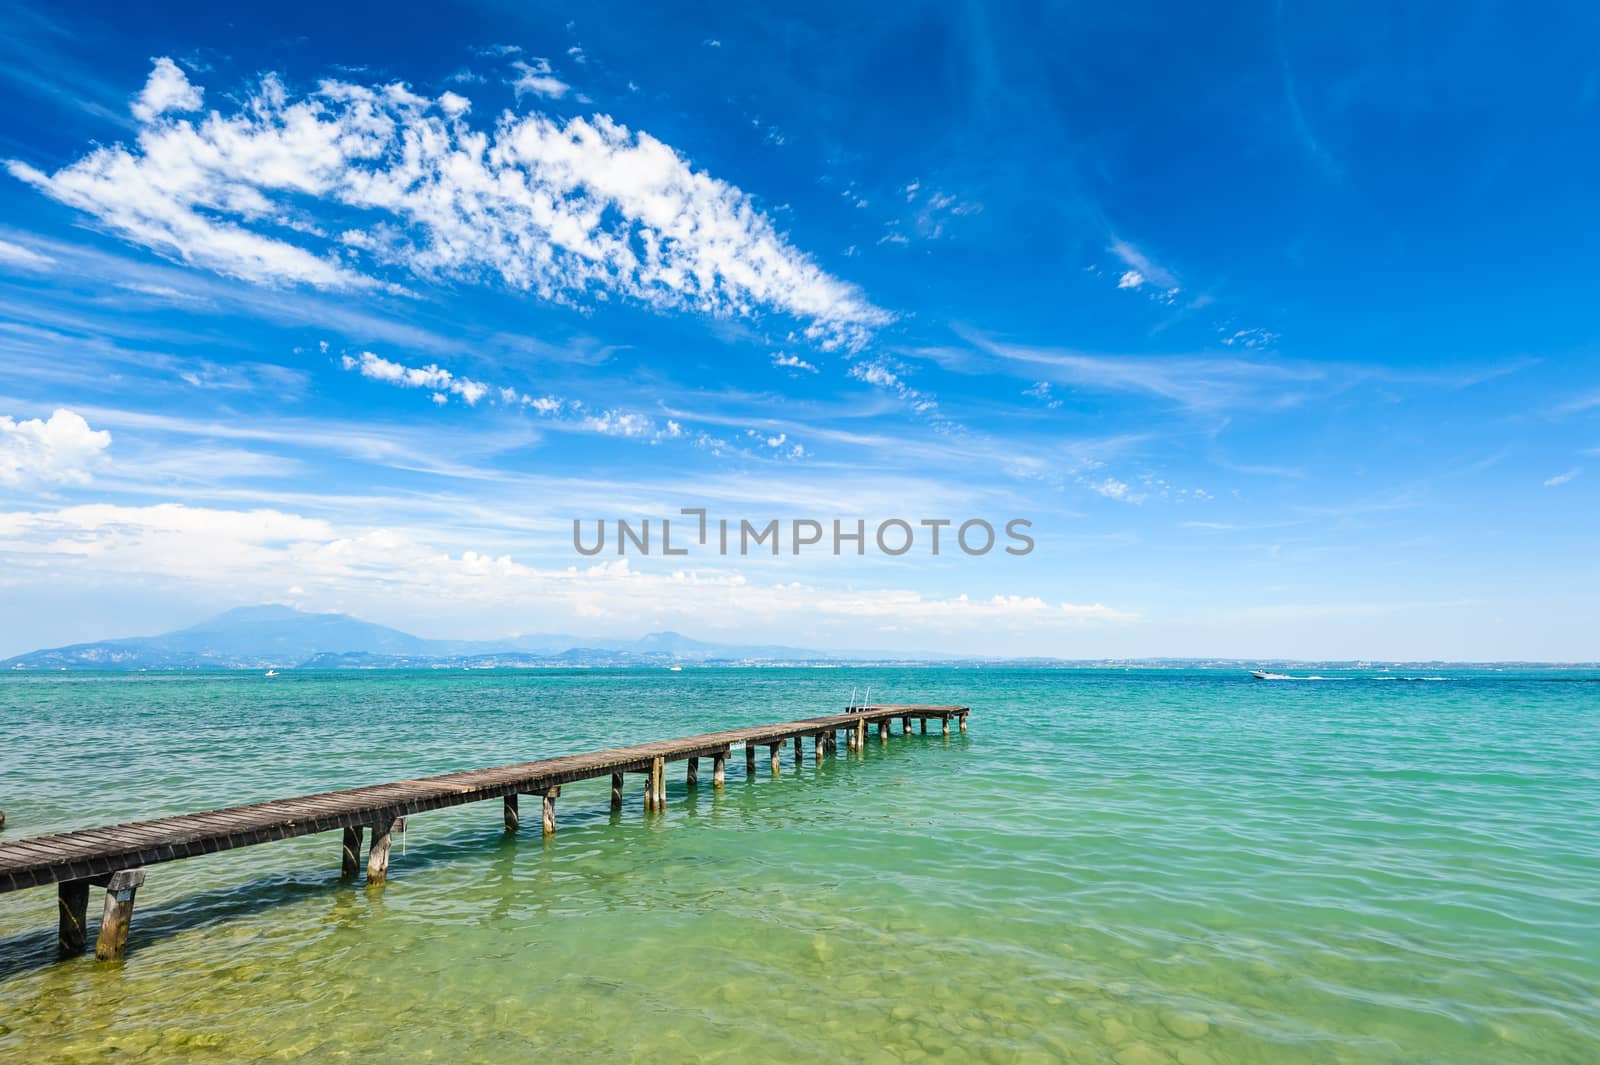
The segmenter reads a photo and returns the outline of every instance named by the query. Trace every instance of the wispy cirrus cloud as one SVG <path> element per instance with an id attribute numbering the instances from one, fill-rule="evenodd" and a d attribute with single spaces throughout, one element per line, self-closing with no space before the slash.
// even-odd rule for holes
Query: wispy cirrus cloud
<path id="1" fill-rule="evenodd" d="M 1120 356 L 1082 353 L 1068 349 L 1036 347 L 999 342 L 974 334 L 965 335 L 982 353 L 1016 367 L 1018 372 L 1057 385 L 1146 394 L 1170 400 L 1194 410 L 1215 411 L 1245 403 L 1280 407 L 1296 403 L 1300 397 L 1293 388 L 1325 379 L 1327 373 L 1318 367 L 1210 356 Z"/>
<path id="2" fill-rule="evenodd" d="M 15 267 L 30 271 L 42 271 L 56 264 L 56 260 L 45 254 L 17 244 L 0 240 L 0 265 Z"/>
<path id="3" fill-rule="evenodd" d="M 776 312 L 801 322 L 806 338 L 823 348 L 858 348 L 893 317 L 787 242 L 748 194 L 693 167 L 668 144 L 602 116 L 561 120 L 540 113 L 504 114 L 487 130 L 470 125 L 465 97 L 423 98 L 401 85 L 365 86 L 329 79 L 299 98 L 272 74 L 232 110 L 194 117 L 202 93 L 171 60 L 160 60 L 133 108 L 139 121 L 136 144 L 104 146 L 50 175 L 18 159 L 7 161 L 8 172 L 128 240 L 196 266 L 251 281 L 341 290 L 398 290 L 395 279 L 490 281 L 552 301 L 573 303 L 619 296 L 653 307 L 735 318 Z"/>
<path id="4" fill-rule="evenodd" d="M 1573 467 L 1560 474 L 1549 477 L 1543 481 L 1543 486 L 1548 488 L 1561 486 L 1571 482 L 1581 475 L 1582 469 L 1578 467 Z"/>

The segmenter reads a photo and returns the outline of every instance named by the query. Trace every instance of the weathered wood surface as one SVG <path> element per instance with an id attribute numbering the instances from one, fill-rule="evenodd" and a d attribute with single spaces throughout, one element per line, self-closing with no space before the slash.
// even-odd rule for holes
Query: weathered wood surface
<path id="1" fill-rule="evenodd" d="M 774 772 L 782 744 L 832 728 L 857 728 L 903 716 L 938 718 L 947 726 L 950 716 L 965 724 L 967 706 L 913 706 L 885 704 L 858 708 L 848 713 L 738 729 L 472 771 L 455 773 L 0 843 L 0 893 L 67 881 L 89 880 L 168 861 L 321 832 L 371 826 L 375 850 L 383 855 L 376 873 L 379 883 L 387 870 L 388 826 L 406 815 L 518 794 L 541 794 L 559 785 L 626 772 L 646 772 L 667 762 L 715 755 L 738 746 L 770 746 Z M 665 774 L 657 767 L 652 781 L 651 807 L 665 802 Z"/>

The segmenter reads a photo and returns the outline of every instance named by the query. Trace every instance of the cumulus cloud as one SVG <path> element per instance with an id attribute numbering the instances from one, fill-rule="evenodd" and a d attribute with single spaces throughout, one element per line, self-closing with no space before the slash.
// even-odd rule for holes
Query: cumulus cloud
<path id="1" fill-rule="evenodd" d="M 83 417 L 70 410 L 56 409 L 48 420 L 34 419 L 18 422 L 7 416 L 0 416 L 0 484 L 16 486 L 36 482 L 60 484 L 83 484 L 90 481 L 90 470 L 112 441 L 109 431 L 91 429 Z"/>
<path id="2" fill-rule="evenodd" d="M 138 106 L 141 123 L 135 144 L 103 146 L 51 174 L 11 159 L 9 173 L 131 241 L 197 266 L 254 282 L 301 284 L 327 289 L 395 288 L 394 272 L 424 280 L 488 281 L 554 301 L 581 304 L 622 296 L 660 310 L 685 310 L 732 318 L 777 313 L 801 322 L 807 339 L 823 348 L 858 348 L 892 317 L 789 243 L 745 192 L 694 167 L 668 144 L 603 115 L 562 120 L 539 113 L 503 114 L 483 129 L 469 123 L 466 97 L 423 98 L 401 85 L 363 86 L 330 79 L 298 98 L 273 74 L 230 111 L 192 117 L 175 112 L 200 93 L 169 62 L 160 61 Z"/>
<path id="3" fill-rule="evenodd" d="M 170 58 L 162 57 L 153 60 L 155 65 L 142 92 L 130 105 L 131 112 L 140 122 L 149 123 L 157 117 L 170 111 L 187 112 L 197 111 L 202 107 L 203 90 L 192 85 L 185 74 Z"/>

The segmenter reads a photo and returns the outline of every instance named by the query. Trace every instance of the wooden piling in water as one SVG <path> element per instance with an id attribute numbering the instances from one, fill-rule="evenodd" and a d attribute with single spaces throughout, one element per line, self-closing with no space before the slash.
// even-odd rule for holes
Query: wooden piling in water
<path id="1" fill-rule="evenodd" d="M 725 785 L 725 771 L 727 756 L 727 751 L 713 756 L 713 790 L 722 790 Z"/>
<path id="2" fill-rule="evenodd" d="M 697 788 L 698 784 L 698 771 L 699 757 L 691 757 L 686 760 L 687 764 L 686 773 L 686 785 L 688 789 L 693 790 Z"/>
<path id="3" fill-rule="evenodd" d="M 781 752 L 782 744 L 769 744 L 770 762 L 770 774 L 775 777 L 781 775 Z"/>
<path id="4" fill-rule="evenodd" d="M 367 869 L 367 882 L 369 886 L 382 884 L 386 881 L 391 843 L 391 835 L 395 822 L 394 817 L 384 817 L 374 822 L 371 827 L 371 841 Z"/>
<path id="5" fill-rule="evenodd" d="M 944 737 L 950 737 L 949 715 L 942 716 L 942 733 Z"/>
<path id="6" fill-rule="evenodd" d="M 927 717 L 920 718 L 920 732 L 925 735 L 928 731 L 927 722 Z"/>
<path id="7" fill-rule="evenodd" d="M 959 729 L 961 733 L 965 733 L 967 730 L 967 715 L 963 713 L 959 715 Z"/>
<path id="8" fill-rule="evenodd" d="M 665 759 L 661 757 L 652 758 L 648 789 L 651 796 L 651 809 L 662 810 L 665 806 L 666 797 L 665 778 Z"/>
<path id="9" fill-rule="evenodd" d="M 341 878 L 352 879 L 359 874 L 361 846 L 362 848 L 363 829 L 360 825 L 344 828 L 342 835 Z"/>
<path id="10" fill-rule="evenodd" d="M 756 745 L 747 741 L 745 746 L 746 766 L 746 777 L 747 781 L 753 778 L 756 767 Z"/>
<path id="11" fill-rule="evenodd" d="M 556 786 L 545 790 L 543 795 L 542 812 L 542 818 L 543 836 L 550 837 L 556 835 L 556 800 L 559 796 L 561 789 Z"/>
<path id="12" fill-rule="evenodd" d="M 96 961 L 120 961 L 124 958 L 136 891 L 144 883 L 145 875 L 144 869 L 127 869 L 112 874 L 107 884 L 105 904 L 95 952 Z"/>
<path id="13" fill-rule="evenodd" d="M 610 808 L 614 811 L 621 810 L 623 803 L 624 777 L 623 772 L 612 772 L 611 777 L 611 785 Z"/>
<path id="14" fill-rule="evenodd" d="M 504 798 L 503 806 L 504 812 L 504 825 L 507 832 L 516 833 L 520 828 L 519 799 L 518 793 L 509 793 Z"/>
<path id="15" fill-rule="evenodd" d="M 86 923 L 90 884 L 88 880 L 61 881 L 58 885 L 58 951 L 64 956 L 81 954 L 85 948 L 87 940 Z"/>

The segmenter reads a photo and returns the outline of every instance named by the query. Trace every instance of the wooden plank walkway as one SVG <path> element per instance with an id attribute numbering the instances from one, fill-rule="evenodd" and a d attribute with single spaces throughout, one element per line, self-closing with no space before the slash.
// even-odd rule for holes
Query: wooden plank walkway
<path id="1" fill-rule="evenodd" d="M 659 809 L 665 804 L 665 764 L 687 760 L 689 785 L 697 786 L 699 758 L 713 758 L 715 786 L 722 787 L 726 760 L 735 748 L 745 748 L 747 772 L 754 772 L 757 748 L 767 747 L 772 770 L 777 773 L 783 748 L 792 741 L 797 761 L 804 758 L 803 740 L 812 739 L 817 762 L 837 748 L 837 733 L 845 731 L 849 748 L 860 749 L 873 725 L 878 728 L 880 743 L 887 742 L 893 720 L 899 719 L 906 734 L 914 721 L 938 720 L 947 736 L 953 718 L 964 733 L 969 707 L 952 705 L 874 704 L 848 707 L 847 713 L 724 731 L 536 761 L 31 838 L 0 844 L 0 893 L 57 883 L 60 902 L 60 943 L 64 954 L 83 950 L 88 889 L 93 884 L 108 888 L 96 956 L 105 959 L 121 958 L 135 893 L 149 865 L 315 833 L 343 830 L 343 874 L 356 875 L 364 829 L 372 830 L 367 883 L 380 885 L 386 879 L 390 836 L 408 815 L 502 797 L 506 829 L 520 828 L 519 794 L 543 799 L 543 831 L 555 832 L 555 801 L 563 784 L 611 776 L 613 809 L 622 804 L 624 773 L 646 773 L 645 809 Z"/>

